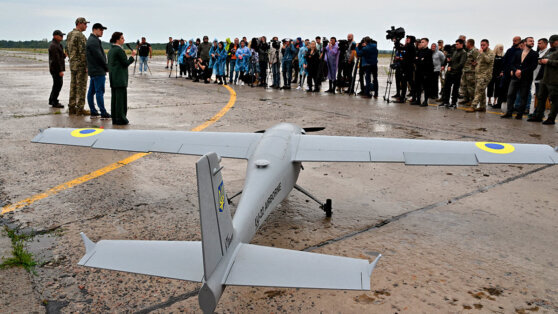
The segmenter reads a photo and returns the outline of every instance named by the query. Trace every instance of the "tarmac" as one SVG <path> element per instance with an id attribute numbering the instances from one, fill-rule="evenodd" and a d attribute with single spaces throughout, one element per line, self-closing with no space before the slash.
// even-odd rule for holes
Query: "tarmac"
<path id="1" fill-rule="evenodd" d="M 397 164 L 331 163 L 306 163 L 297 183 L 321 199 L 333 198 L 333 217 L 328 219 L 315 203 L 295 190 L 268 218 L 251 242 L 262 245 L 368 259 L 372 260 L 378 251 L 383 255 L 371 277 L 371 291 L 346 291 L 272 288 L 268 287 L 227 287 L 215 312 L 396 313 L 431 313 L 492 312 L 501 313 L 558 312 L 558 212 L 558 167 L 539 165 L 483 165 L 476 167 L 413 167 Z M 33 274 L 19 268 L 0 269 L 0 312 L 16 313 L 125 312 L 141 313 L 200 312 L 197 299 L 198 283 L 81 267 L 76 264 L 86 251 L 78 234 L 83 231 L 92 239 L 201 240 L 200 232 L 195 167 L 198 157 L 160 154 L 138 155 L 136 160 L 123 162 L 135 153 L 30 143 L 40 128 L 52 127 L 93 127 L 118 128 L 109 121 L 67 115 L 67 108 L 56 110 L 47 105 L 51 82 L 46 55 L 0 50 L 0 171 L 0 225 L 32 236 L 26 245 L 38 263 Z M 164 70 L 165 57 L 156 57 L 150 62 L 152 75 L 133 75 L 131 65 L 128 95 L 130 124 L 120 129 L 201 130 L 215 132 L 255 132 L 285 121 L 305 127 L 327 127 L 320 135 L 537 143 L 558 146 L 558 127 L 499 118 L 500 112 L 473 113 L 430 106 L 425 108 L 383 101 L 388 59 L 380 60 L 380 99 L 368 99 L 345 95 L 311 94 L 295 89 L 284 91 L 233 85 L 230 89 L 214 84 L 193 83 Z M 246 161 L 223 159 L 223 177 L 231 194 L 242 189 Z M 10 257 L 11 242 L 4 232 L 0 237 L 0 257 Z M 65 76 L 60 101 L 66 106 L 69 92 L 69 75 Z M 107 81 L 105 101 L 110 109 L 110 89 Z"/>

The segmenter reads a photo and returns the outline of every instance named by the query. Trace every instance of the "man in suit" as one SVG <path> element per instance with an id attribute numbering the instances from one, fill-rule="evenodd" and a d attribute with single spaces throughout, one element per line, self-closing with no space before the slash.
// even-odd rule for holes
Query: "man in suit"
<path id="1" fill-rule="evenodd" d="M 512 78 L 508 89 L 507 102 L 507 113 L 500 118 L 511 118 L 514 110 L 514 106 L 516 99 L 517 93 L 519 90 L 520 101 L 520 105 L 517 110 L 518 112 L 515 118 L 521 120 L 526 107 L 530 88 L 533 81 L 533 74 L 538 64 L 538 53 L 532 50 L 534 46 L 534 37 L 528 37 L 524 39 L 525 47 L 522 51 L 518 51 L 514 56 L 510 69 L 510 74 Z"/>

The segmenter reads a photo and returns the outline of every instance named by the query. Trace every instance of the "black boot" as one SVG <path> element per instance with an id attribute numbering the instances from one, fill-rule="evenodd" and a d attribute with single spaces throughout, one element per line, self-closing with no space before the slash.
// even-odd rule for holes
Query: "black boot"
<path id="1" fill-rule="evenodd" d="M 336 90 L 336 81 L 333 81 L 332 84 L 331 93 L 334 94 L 336 93 L 335 88 Z"/>
<path id="2" fill-rule="evenodd" d="M 328 93 L 331 93 L 332 91 L 332 82 L 331 80 L 327 81 L 329 82 L 329 89 L 324 92 Z"/>

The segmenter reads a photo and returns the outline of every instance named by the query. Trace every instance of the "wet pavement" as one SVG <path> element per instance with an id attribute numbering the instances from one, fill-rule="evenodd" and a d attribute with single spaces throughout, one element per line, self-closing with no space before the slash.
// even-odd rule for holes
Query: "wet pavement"
<path id="1" fill-rule="evenodd" d="M 384 255 L 371 277 L 371 292 L 241 287 L 227 287 L 216 312 L 425 312 L 501 312 L 558 311 L 557 230 L 558 168 L 538 165 L 482 165 L 478 167 L 411 167 L 398 164 L 306 163 L 297 183 L 322 199 L 333 198 L 333 216 L 330 220 L 310 199 L 295 191 L 272 213 L 253 240 L 254 244 L 371 259 L 377 251 Z M 151 154 L 121 168 L 0 217 L 0 223 L 38 235 L 28 246 L 40 263 L 35 276 L 20 269 L 0 269 L 0 312 L 60 311 L 65 312 L 199 312 L 196 283 L 87 268 L 76 266 L 85 251 L 78 233 L 83 231 L 92 239 L 200 240 L 195 164 L 198 157 Z M 365 99 L 344 95 L 310 94 L 295 89 L 288 91 L 232 86 L 238 96 L 234 107 L 205 131 L 255 132 L 285 121 L 308 127 L 326 126 L 319 134 L 332 135 L 534 143 L 558 146 L 558 127 L 513 120 L 502 121 L 496 113 L 479 113 L 387 103 L 380 99 Z M 133 153 L 29 143 L 42 127 L 113 127 L 110 122 L 66 115 L 66 110 L 54 110 L 47 105 L 51 82 L 45 55 L 0 50 L 0 91 L 4 97 L 0 105 L 0 205 L 12 204 L 126 158 Z M 189 130 L 205 122 L 229 102 L 230 93 L 224 87 L 168 77 L 162 56 L 151 62 L 152 75 L 131 76 L 128 92 L 130 125 L 118 128 L 139 129 Z M 230 194 L 240 190 L 244 181 L 245 161 L 223 160 L 223 176 Z M 380 97 L 384 93 L 387 60 L 380 61 Z M 60 100 L 67 105 L 70 76 L 66 76 Z M 10 250 L 5 235 L 0 236 L 0 253 Z M 110 104 L 110 89 L 107 84 L 106 102 Z"/>

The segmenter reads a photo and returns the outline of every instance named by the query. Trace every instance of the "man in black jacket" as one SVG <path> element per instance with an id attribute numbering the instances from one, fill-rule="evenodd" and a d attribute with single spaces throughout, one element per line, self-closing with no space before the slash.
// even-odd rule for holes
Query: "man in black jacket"
<path id="1" fill-rule="evenodd" d="M 510 71 L 513 60 L 516 53 L 522 50 L 518 47 L 521 41 L 521 36 L 514 36 L 512 42 L 512 46 L 506 52 L 503 59 L 503 66 L 502 71 L 500 74 L 501 80 L 501 84 L 502 92 L 507 92 L 511 80 Z M 502 102 L 506 101 L 505 97 L 498 97 L 498 103 L 491 107 L 496 109 L 501 108 Z"/>
<path id="2" fill-rule="evenodd" d="M 260 69 L 259 78 L 260 82 L 258 86 L 263 87 L 267 87 L 267 71 L 269 59 L 268 54 L 270 46 L 268 44 L 265 36 L 262 36 L 258 45 L 259 65 Z"/>
<path id="3" fill-rule="evenodd" d="M 528 96 L 533 79 L 533 74 L 538 64 L 538 54 L 532 50 L 534 43 L 533 37 L 527 37 L 525 40 L 525 49 L 516 53 L 512 62 L 509 73 L 512 78 L 508 89 L 507 102 L 507 113 L 500 118 L 511 118 L 514 110 L 514 106 L 516 99 L 518 90 L 520 94 L 520 105 L 515 119 L 522 119 L 523 114 L 527 105 Z"/>
<path id="4" fill-rule="evenodd" d="M 102 37 L 103 33 L 107 28 L 99 23 L 95 23 L 92 28 L 92 32 L 87 41 L 86 46 L 87 71 L 90 78 L 90 83 L 87 95 L 87 99 L 90 110 L 90 118 L 96 118 L 100 116 L 103 119 L 108 119 L 112 117 L 107 112 L 104 105 L 104 99 L 106 75 L 108 69 L 106 56 L 99 38 Z M 97 104 L 101 114 L 95 108 L 94 96 L 96 96 Z"/>
<path id="5" fill-rule="evenodd" d="M 65 68 L 65 56 L 62 45 L 60 43 L 63 39 L 64 34 L 59 30 L 55 30 L 53 33 L 53 38 L 48 49 L 49 55 L 49 71 L 53 79 L 53 84 L 49 99 L 49 104 L 54 108 L 64 108 L 64 106 L 59 102 L 58 97 L 63 84 L 63 79 Z"/>
<path id="6" fill-rule="evenodd" d="M 421 38 L 419 45 L 419 49 L 417 53 L 416 60 L 415 85 L 413 99 L 411 103 L 413 105 L 419 105 L 423 107 L 428 106 L 428 98 L 431 93 L 430 88 L 430 83 L 434 72 L 434 68 L 432 55 L 432 51 L 429 47 L 429 38 Z M 425 98 L 421 103 L 421 97 L 424 90 Z"/>

